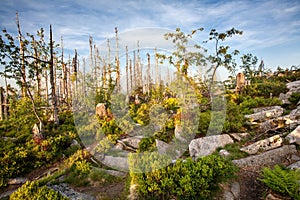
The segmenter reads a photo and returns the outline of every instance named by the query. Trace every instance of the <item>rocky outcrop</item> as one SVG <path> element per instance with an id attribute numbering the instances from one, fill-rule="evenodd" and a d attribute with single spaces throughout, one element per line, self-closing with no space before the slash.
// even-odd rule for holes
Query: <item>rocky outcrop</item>
<path id="1" fill-rule="evenodd" d="M 283 140 L 280 135 L 276 135 L 269 138 L 262 140 L 256 142 L 252 144 L 241 148 L 240 150 L 245 152 L 251 155 L 256 154 L 260 152 L 263 152 L 280 147 L 282 145 L 283 141 Z"/>
<path id="2" fill-rule="evenodd" d="M 189 145 L 189 150 L 190 156 L 194 159 L 199 157 L 206 156 L 212 153 L 219 147 L 223 147 L 227 144 L 233 143 L 234 142 L 229 135 L 225 134 L 223 135 L 217 135 L 209 136 L 192 140 Z"/>
<path id="3" fill-rule="evenodd" d="M 282 163 L 288 156 L 292 154 L 296 154 L 297 151 L 295 145 L 286 145 L 279 148 L 271 150 L 268 151 L 257 155 L 251 156 L 237 160 L 233 160 L 233 163 L 237 165 L 239 167 L 251 167 L 260 169 L 263 167 L 267 167 L 274 166 L 274 165 Z"/>

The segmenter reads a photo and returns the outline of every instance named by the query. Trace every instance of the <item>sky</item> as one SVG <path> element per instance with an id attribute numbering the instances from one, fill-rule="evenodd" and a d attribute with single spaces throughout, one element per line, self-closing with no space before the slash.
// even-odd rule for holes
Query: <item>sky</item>
<path id="1" fill-rule="evenodd" d="M 121 40 L 125 35 L 128 39 L 135 40 L 146 35 L 149 41 L 157 41 L 158 33 L 152 33 L 148 30 L 159 30 L 174 31 L 178 26 L 183 31 L 187 33 L 194 29 L 203 27 L 204 31 L 193 38 L 195 42 L 200 44 L 209 37 L 208 33 L 213 28 L 220 32 L 225 31 L 233 27 L 243 31 L 243 35 L 230 38 L 225 45 L 230 45 L 232 49 L 238 49 L 241 54 L 251 53 L 264 61 L 266 67 L 274 70 L 279 66 L 283 68 L 289 68 L 293 65 L 300 66 L 300 0 L 285 1 L 279 0 L 259 1 L 253 0 L 229 1 L 205 0 L 201 1 L 195 0 L 114 0 L 107 1 L 101 0 L 66 0 L 62 1 L 58 0 L 47 1 L 43 0 L 0 0 L 0 27 L 6 29 L 11 33 L 16 34 L 16 11 L 18 11 L 22 32 L 34 33 L 42 27 L 47 31 L 52 23 L 54 34 L 54 39 L 59 42 L 62 35 L 64 42 L 64 47 L 67 53 L 73 53 L 75 48 L 82 57 L 88 55 L 89 45 L 89 36 L 92 36 L 96 44 L 100 46 L 104 44 L 106 39 L 114 36 L 115 27 L 118 27 Z M 140 35 L 135 35 L 136 31 Z"/>

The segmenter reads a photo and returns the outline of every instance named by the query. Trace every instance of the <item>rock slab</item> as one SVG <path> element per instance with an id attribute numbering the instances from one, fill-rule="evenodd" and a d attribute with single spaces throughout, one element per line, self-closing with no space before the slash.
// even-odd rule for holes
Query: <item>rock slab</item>
<path id="1" fill-rule="evenodd" d="M 217 135 L 209 136 L 192 140 L 189 145 L 189 150 L 190 156 L 194 159 L 200 157 L 206 156 L 212 153 L 219 147 L 223 147 L 227 144 L 229 144 L 234 143 L 234 142 L 229 135 L 225 134 L 223 135 Z"/>
<path id="2" fill-rule="evenodd" d="M 286 145 L 279 148 L 268 151 L 261 154 L 251 156 L 237 160 L 235 160 L 231 161 L 239 167 L 252 167 L 261 169 L 263 167 L 268 167 L 273 166 L 280 163 L 285 160 L 287 156 L 297 153 L 296 146 L 294 145 Z"/>
<path id="3" fill-rule="evenodd" d="M 279 136 L 281 135 L 276 135 L 269 138 L 262 140 L 256 142 L 252 144 L 241 148 L 240 150 L 245 152 L 251 155 L 257 154 L 257 153 L 266 151 L 277 148 L 281 146 L 283 142 L 283 139 Z"/>

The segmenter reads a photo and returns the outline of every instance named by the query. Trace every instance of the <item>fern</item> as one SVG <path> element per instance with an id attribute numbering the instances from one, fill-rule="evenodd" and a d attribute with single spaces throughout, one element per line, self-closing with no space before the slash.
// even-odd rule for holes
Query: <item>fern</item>
<path id="1" fill-rule="evenodd" d="M 299 189 L 300 185 L 299 183 L 300 179 L 300 173 L 297 169 L 296 171 L 287 169 L 278 165 L 276 165 L 273 170 L 269 168 L 264 168 L 262 172 L 262 174 L 263 178 L 261 179 L 260 180 L 273 190 L 281 193 L 285 195 L 289 195 L 289 196 L 294 198 L 295 199 L 300 199 Z"/>

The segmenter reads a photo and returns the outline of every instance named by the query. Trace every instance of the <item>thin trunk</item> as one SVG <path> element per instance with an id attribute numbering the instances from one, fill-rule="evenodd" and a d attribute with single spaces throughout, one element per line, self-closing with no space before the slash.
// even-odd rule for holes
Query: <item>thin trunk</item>
<path id="1" fill-rule="evenodd" d="M 155 82 L 157 89 L 159 85 L 159 83 L 158 79 L 159 81 L 158 63 L 157 52 L 155 48 L 155 78 L 156 78 Z"/>
<path id="2" fill-rule="evenodd" d="M 117 27 L 115 27 L 116 47 L 116 56 L 115 60 L 116 68 L 116 89 L 117 93 L 119 93 L 121 88 L 120 87 L 120 72 L 119 59 L 118 38 L 118 31 Z"/>
<path id="3" fill-rule="evenodd" d="M 18 12 L 16 14 L 16 19 L 18 31 L 18 34 L 20 46 L 20 53 L 21 71 L 23 79 L 22 77 L 21 80 L 21 85 L 22 97 L 26 97 L 26 87 L 25 89 L 26 83 L 26 75 L 25 60 L 24 45 L 22 39 L 23 36 L 22 35 L 19 21 Z"/>
<path id="4" fill-rule="evenodd" d="M 45 70 L 45 83 L 46 91 L 46 95 L 47 105 L 49 102 L 49 90 L 48 77 L 48 73 L 46 68 Z"/>
<path id="5" fill-rule="evenodd" d="M 132 59 L 130 59 L 129 62 L 129 67 L 130 81 L 130 91 L 134 90 L 133 89 L 133 83 L 132 85 L 133 81 L 132 66 Z"/>
<path id="6" fill-rule="evenodd" d="M 66 104 L 68 98 L 67 79 L 67 73 L 66 64 L 64 62 L 64 50 L 63 41 L 63 37 L 61 37 L 61 47 L 62 51 L 61 56 L 62 56 L 61 60 L 62 64 L 62 91 L 61 91 L 63 100 Z"/>
<path id="7" fill-rule="evenodd" d="M 54 73 L 54 58 L 53 48 L 52 31 L 52 25 L 50 25 L 50 76 L 51 94 L 52 99 L 53 113 L 54 123 L 57 124 L 58 124 L 58 113 L 57 102 L 55 86 Z"/>
<path id="8" fill-rule="evenodd" d="M 108 38 L 107 42 L 108 54 L 108 63 L 107 61 L 108 65 L 108 79 L 110 83 L 111 80 L 111 63 L 110 56 L 111 52 L 110 45 L 110 41 Z"/>
<path id="9" fill-rule="evenodd" d="M 4 102 L 4 98 L 5 98 L 4 94 L 4 90 L 1 86 L 0 89 L 0 120 L 4 120 L 4 106 L 5 108 Z"/>
<path id="10" fill-rule="evenodd" d="M 36 81 L 37 96 L 39 96 L 40 98 L 41 92 L 41 78 L 40 71 L 38 63 L 38 60 L 36 59 L 34 59 L 34 64 L 36 79 L 37 83 Z M 36 42 L 33 37 L 33 42 L 34 54 L 35 58 L 38 58 L 39 59 L 38 51 L 37 50 Z"/>
<path id="11" fill-rule="evenodd" d="M 9 97 L 8 84 L 6 76 L 6 70 L 4 73 L 5 89 L 5 93 L 6 95 L 4 99 L 4 105 L 5 103 L 4 110 L 4 115 L 5 119 L 8 119 L 8 114 L 9 116 L 8 109 L 9 111 L 8 103 Z"/>
<path id="12" fill-rule="evenodd" d="M 129 79 L 128 74 L 128 46 L 126 46 L 126 93 L 128 96 L 129 92 L 129 80 L 128 77 Z"/>
<path id="13" fill-rule="evenodd" d="M 137 85 L 137 80 L 136 75 L 137 77 L 136 68 L 136 54 L 134 50 L 133 55 L 133 88 L 135 89 Z"/>
<path id="14" fill-rule="evenodd" d="M 66 68 L 67 74 L 68 90 L 67 94 L 68 98 L 68 103 L 69 109 L 71 105 L 72 107 L 71 101 L 72 103 L 71 99 L 72 101 L 72 91 L 71 76 L 71 63 L 70 54 L 69 56 L 68 63 L 68 67 Z"/>
<path id="15" fill-rule="evenodd" d="M 82 58 L 83 66 L 83 85 L 82 86 L 84 98 L 86 97 L 86 71 L 85 73 L 86 67 L 86 63 L 85 58 Z"/>
<path id="16" fill-rule="evenodd" d="M 89 39 L 90 53 L 90 61 L 89 65 L 91 70 L 93 69 L 94 71 L 93 73 L 94 87 L 96 87 L 96 77 L 97 79 L 96 74 L 96 68 L 94 67 L 93 60 L 93 39 L 90 35 Z"/>
<path id="17" fill-rule="evenodd" d="M 141 76 L 140 67 L 140 52 L 139 45 L 139 41 L 137 41 L 137 54 L 136 67 L 136 71 L 137 83 L 137 87 L 140 87 L 141 85 L 141 79 L 140 74 Z"/>
<path id="18" fill-rule="evenodd" d="M 147 92 L 149 96 L 150 90 L 150 77 L 151 79 L 150 74 L 150 55 L 151 54 L 147 53 L 147 58 L 148 62 L 147 69 L 147 75 L 146 79 L 147 83 Z"/>

